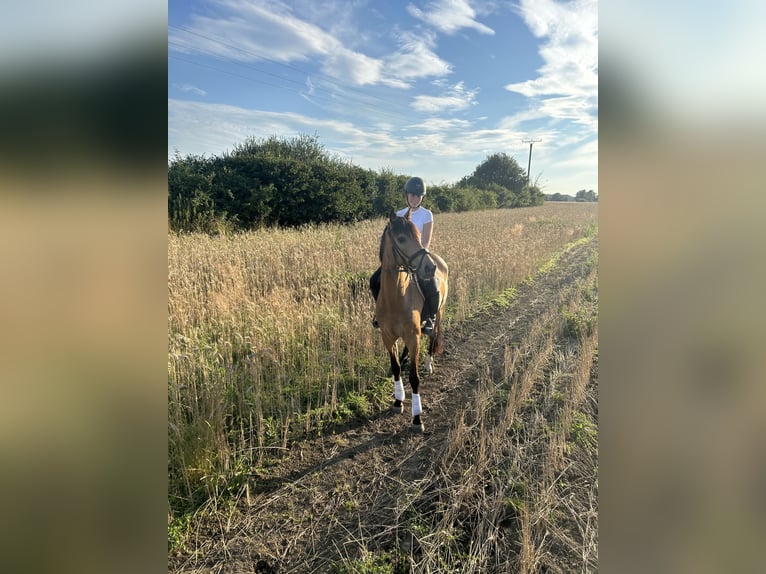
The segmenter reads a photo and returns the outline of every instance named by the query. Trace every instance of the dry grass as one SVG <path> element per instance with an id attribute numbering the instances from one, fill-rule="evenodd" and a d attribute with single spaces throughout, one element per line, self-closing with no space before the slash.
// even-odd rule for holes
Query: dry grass
<path id="1" fill-rule="evenodd" d="M 437 461 L 420 480 L 400 484 L 393 519 L 372 537 L 356 536 L 346 542 L 347 559 L 340 560 L 339 572 L 423 572 L 549 573 L 594 572 L 598 570 L 598 500 L 597 375 L 597 328 L 573 336 L 566 314 L 548 311 L 530 327 L 530 336 L 519 345 L 506 348 L 504 369 L 485 368 L 473 397 L 455 416 L 440 451 L 430 457 Z M 583 285 L 560 302 L 564 310 L 578 309 L 595 320 L 597 304 L 595 267 Z M 374 547 L 388 550 L 373 552 Z"/>
<path id="2" fill-rule="evenodd" d="M 369 325 L 373 307 L 366 281 L 377 266 L 378 242 L 385 223 L 381 220 L 347 226 L 261 231 L 213 238 L 201 235 L 168 235 L 168 377 L 169 501 L 171 512 L 190 508 L 238 489 L 251 466 L 270 464 L 297 433 L 320 432 L 324 425 L 352 414 L 363 414 L 381 398 L 381 382 L 388 382 L 389 367 L 377 332 Z M 489 297 L 524 281 L 563 246 L 591 232 L 596 223 L 596 207 L 591 204 L 549 204 L 542 207 L 437 216 L 433 249 L 449 262 L 451 271 L 447 328 L 473 314 Z M 513 425 L 535 383 L 535 375 L 544 365 L 530 365 L 519 375 L 517 367 L 525 361 L 522 351 L 509 351 L 508 371 L 518 378 L 505 408 L 509 426 Z M 548 541 L 538 533 L 539 513 L 527 509 L 518 515 L 530 533 L 525 545 L 534 550 L 524 561 L 532 565 L 541 560 Z M 576 385 L 576 397 L 587 396 L 583 372 L 565 383 Z M 491 432 L 476 445 L 490 454 L 494 439 Z M 565 448 L 558 442 L 547 450 Z M 503 496 L 495 488 L 492 500 Z M 481 417 L 469 424 L 481 426 Z M 451 526 L 436 531 L 449 533 Z"/>

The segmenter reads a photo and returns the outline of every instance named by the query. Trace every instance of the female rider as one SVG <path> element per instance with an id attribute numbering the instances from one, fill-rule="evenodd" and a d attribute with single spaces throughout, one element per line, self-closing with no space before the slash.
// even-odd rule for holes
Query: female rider
<path id="1" fill-rule="evenodd" d="M 422 248 L 428 249 L 433 235 L 433 215 L 431 211 L 421 205 L 423 198 L 426 194 L 426 185 L 421 177 L 412 177 L 405 183 L 405 196 L 409 206 L 397 211 L 397 216 L 404 216 L 409 208 L 411 220 L 420 231 Z M 433 332 L 436 313 L 438 309 L 439 295 L 435 278 L 428 279 L 418 278 L 425 298 L 425 302 L 421 315 L 424 319 L 421 326 L 422 333 L 430 336 Z M 380 290 L 380 280 L 381 268 L 379 267 L 370 279 L 370 289 L 376 301 Z M 377 319 L 373 317 L 373 327 L 378 327 Z"/>

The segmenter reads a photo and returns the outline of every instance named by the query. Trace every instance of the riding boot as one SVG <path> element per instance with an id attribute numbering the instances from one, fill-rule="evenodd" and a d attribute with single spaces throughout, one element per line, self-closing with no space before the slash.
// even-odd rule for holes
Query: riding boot
<path id="1" fill-rule="evenodd" d="M 422 332 L 427 335 L 431 335 L 435 326 L 435 319 L 439 303 L 439 294 L 435 279 L 421 280 L 421 287 L 423 291 L 425 300 L 421 315 L 423 317 Z"/>

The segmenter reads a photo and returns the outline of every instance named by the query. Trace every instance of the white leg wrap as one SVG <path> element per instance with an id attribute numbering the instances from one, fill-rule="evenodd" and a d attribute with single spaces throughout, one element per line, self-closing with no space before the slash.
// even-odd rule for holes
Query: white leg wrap
<path id="1" fill-rule="evenodd" d="M 419 394 L 414 394 L 413 392 L 412 397 L 412 417 L 416 416 L 422 413 L 420 398 Z"/>
<path id="2" fill-rule="evenodd" d="M 405 393 L 402 380 L 394 380 L 394 394 L 396 399 L 402 401 L 405 399 Z"/>

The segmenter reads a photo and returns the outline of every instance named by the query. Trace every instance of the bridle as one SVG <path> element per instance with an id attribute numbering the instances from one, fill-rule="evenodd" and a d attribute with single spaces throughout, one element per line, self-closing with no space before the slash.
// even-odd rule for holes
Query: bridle
<path id="1" fill-rule="evenodd" d="M 423 258 L 430 256 L 430 252 L 426 249 L 422 247 L 414 253 L 408 257 L 399 246 L 393 235 L 390 222 L 386 227 L 386 232 L 388 235 L 391 243 L 395 261 L 398 267 L 390 270 L 403 271 L 417 274 L 417 270 L 423 264 Z"/>

